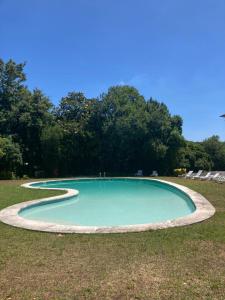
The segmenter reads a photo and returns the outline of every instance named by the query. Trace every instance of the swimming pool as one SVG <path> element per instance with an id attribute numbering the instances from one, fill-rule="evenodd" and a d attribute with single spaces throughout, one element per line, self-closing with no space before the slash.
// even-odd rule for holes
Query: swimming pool
<path id="1" fill-rule="evenodd" d="M 68 190 L 66 195 L 25 203 L 17 210 L 17 219 L 21 222 L 29 225 L 28 228 L 38 230 L 64 232 L 114 232 L 137 231 L 175 226 L 180 226 L 183 220 L 183 225 L 188 224 L 192 218 L 198 216 L 199 210 L 199 203 L 194 200 L 190 195 L 190 190 L 184 187 L 158 180 L 126 178 L 112 178 L 108 179 L 88 179 L 62 180 L 32 183 L 27 186 L 31 188 L 59 189 Z M 212 210 L 211 204 L 205 199 Z"/>
<path id="2" fill-rule="evenodd" d="M 41 203 L 22 209 L 19 215 L 27 219 L 53 222 L 59 224 L 90 226 L 111 226 L 128 225 L 152 223 L 170 220 L 190 214 L 195 210 L 195 205 L 189 197 L 181 191 L 173 187 L 160 182 L 147 180 L 131 179 L 92 179 L 88 180 L 77 180 L 41 183 L 33 185 L 37 187 L 66 188 L 78 190 L 79 194 L 69 199 L 50 203 Z"/>

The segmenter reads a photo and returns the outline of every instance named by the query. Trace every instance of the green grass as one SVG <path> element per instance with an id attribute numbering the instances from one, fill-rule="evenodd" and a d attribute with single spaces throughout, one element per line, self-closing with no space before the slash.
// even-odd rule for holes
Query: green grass
<path id="1" fill-rule="evenodd" d="M 214 217 L 201 223 L 189 226 L 141 233 L 85 235 L 77 234 L 66 234 L 62 235 L 30 231 L 16 228 L 0 223 L 0 299 L 33 300 L 43 300 L 47 299 L 56 300 L 89 299 L 167 299 L 225 299 L 225 185 L 211 182 L 202 182 L 177 178 L 163 178 L 187 186 L 201 193 L 215 206 L 217 211 Z M 0 209 L 18 202 L 44 197 L 60 193 L 55 191 L 44 191 L 21 188 L 22 181 L 0 181 Z"/>

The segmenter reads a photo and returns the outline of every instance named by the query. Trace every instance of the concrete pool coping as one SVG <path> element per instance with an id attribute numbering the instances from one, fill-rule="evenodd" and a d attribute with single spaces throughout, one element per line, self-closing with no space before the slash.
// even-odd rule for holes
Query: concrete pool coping
<path id="1" fill-rule="evenodd" d="M 163 180 L 143 177 L 138 178 L 136 177 L 118 177 L 114 178 L 101 178 L 104 179 L 114 179 L 118 178 L 123 179 L 143 179 L 161 182 L 174 187 L 185 193 L 193 202 L 196 208 L 194 212 L 186 216 L 175 219 L 162 222 L 132 225 L 112 226 L 101 227 L 97 226 L 66 225 L 26 219 L 20 216 L 19 212 L 26 207 L 51 201 L 58 201 L 79 195 L 79 191 L 73 189 L 61 188 L 49 188 L 32 186 L 36 183 L 44 183 L 53 181 L 55 182 L 65 180 L 96 179 L 102 179 L 100 178 L 75 178 L 39 181 L 26 183 L 21 185 L 22 187 L 36 189 L 59 190 L 67 191 L 62 195 L 45 198 L 37 200 L 33 200 L 20 203 L 5 208 L 0 211 L 0 221 L 6 224 L 21 228 L 39 231 L 58 233 L 114 233 L 133 232 L 137 232 L 182 226 L 189 225 L 203 221 L 214 215 L 215 209 L 207 199 L 200 194 L 182 185 Z"/>

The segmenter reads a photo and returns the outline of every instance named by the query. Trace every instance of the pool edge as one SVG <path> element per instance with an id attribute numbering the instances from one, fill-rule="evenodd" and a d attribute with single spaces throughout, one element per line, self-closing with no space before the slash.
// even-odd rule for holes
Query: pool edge
<path id="1" fill-rule="evenodd" d="M 143 179 L 161 182 L 174 187 L 182 191 L 190 197 L 197 209 L 192 213 L 186 216 L 163 222 L 143 224 L 120 226 L 109 226 L 105 227 L 93 226 L 66 225 L 40 221 L 30 220 L 24 218 L 19 215 L 19 211 L 31 205 L 53 200 L 60 200 L 72 197 L 78 195 L 79 191 L 73 189 L 37 187 L 31 185 L 37 183 L 41 183 L 53 181 L 72 180 L 78 180 L 81 178 L 69 178 L 64 179 L 39 181 L 26 183 L 21 185 L 23 187 L 37 189 L 60 190 L 67 192 L 62 195 L 45 198 L 23 202 L 5 208 L 0 211 L 0 221 L 6 224 L 21 228 L 45 232 L 62 233 L 114 233 L 133 232 L 137 232 L 182 226 L 189 225 L 203 221 L 211 217 L 215 214 L 215 209 L 209 201 L 204 196 L 182 185 L 160 179 L 156 179 L 145 177 L 138 178 L 136 177 L 118 177 L 116 178 L 133 179 Z M 81 179 L 94 179 L 86 177 Z"/>

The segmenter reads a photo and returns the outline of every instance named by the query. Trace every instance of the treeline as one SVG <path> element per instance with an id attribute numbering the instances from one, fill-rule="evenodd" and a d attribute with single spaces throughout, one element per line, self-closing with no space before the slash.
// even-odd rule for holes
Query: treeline
<path id="1" fill-rule="evenodd" d="M 225 161 L 225 143 L 220 141 L 218 136 L 214 136 L 202 142 L 194 142 L 186 141 L 182 135 L 182 120 L 180 116 L 171 116 L 166 105 L 151 98 L 146 100 L 133 86 L 116 86 L 109 88 L 108 92 L 103 94 L 97 98 L 89 99 L 85 97 L 83 93 L 71 92 L 60 100 L 59 105 L 55 107 L 48 98 L 38 89 L 31 91 L 25 85 L 26 77 L 24 71 L 24 64 L 18 64 L 11 60 L 6 62 L 0 59 L 0 178 L 10 177 L 12 173 L 16 176 L 34 176 L 41 177 L 54 176 L 95 175 L 104 170 L 108 175 L 129 175 L 142 168 L 147 176 L 153 170 L 157 170 L 161 174 L 172 174 L 175 168 L 200 169 L 224 169 Z"/>

